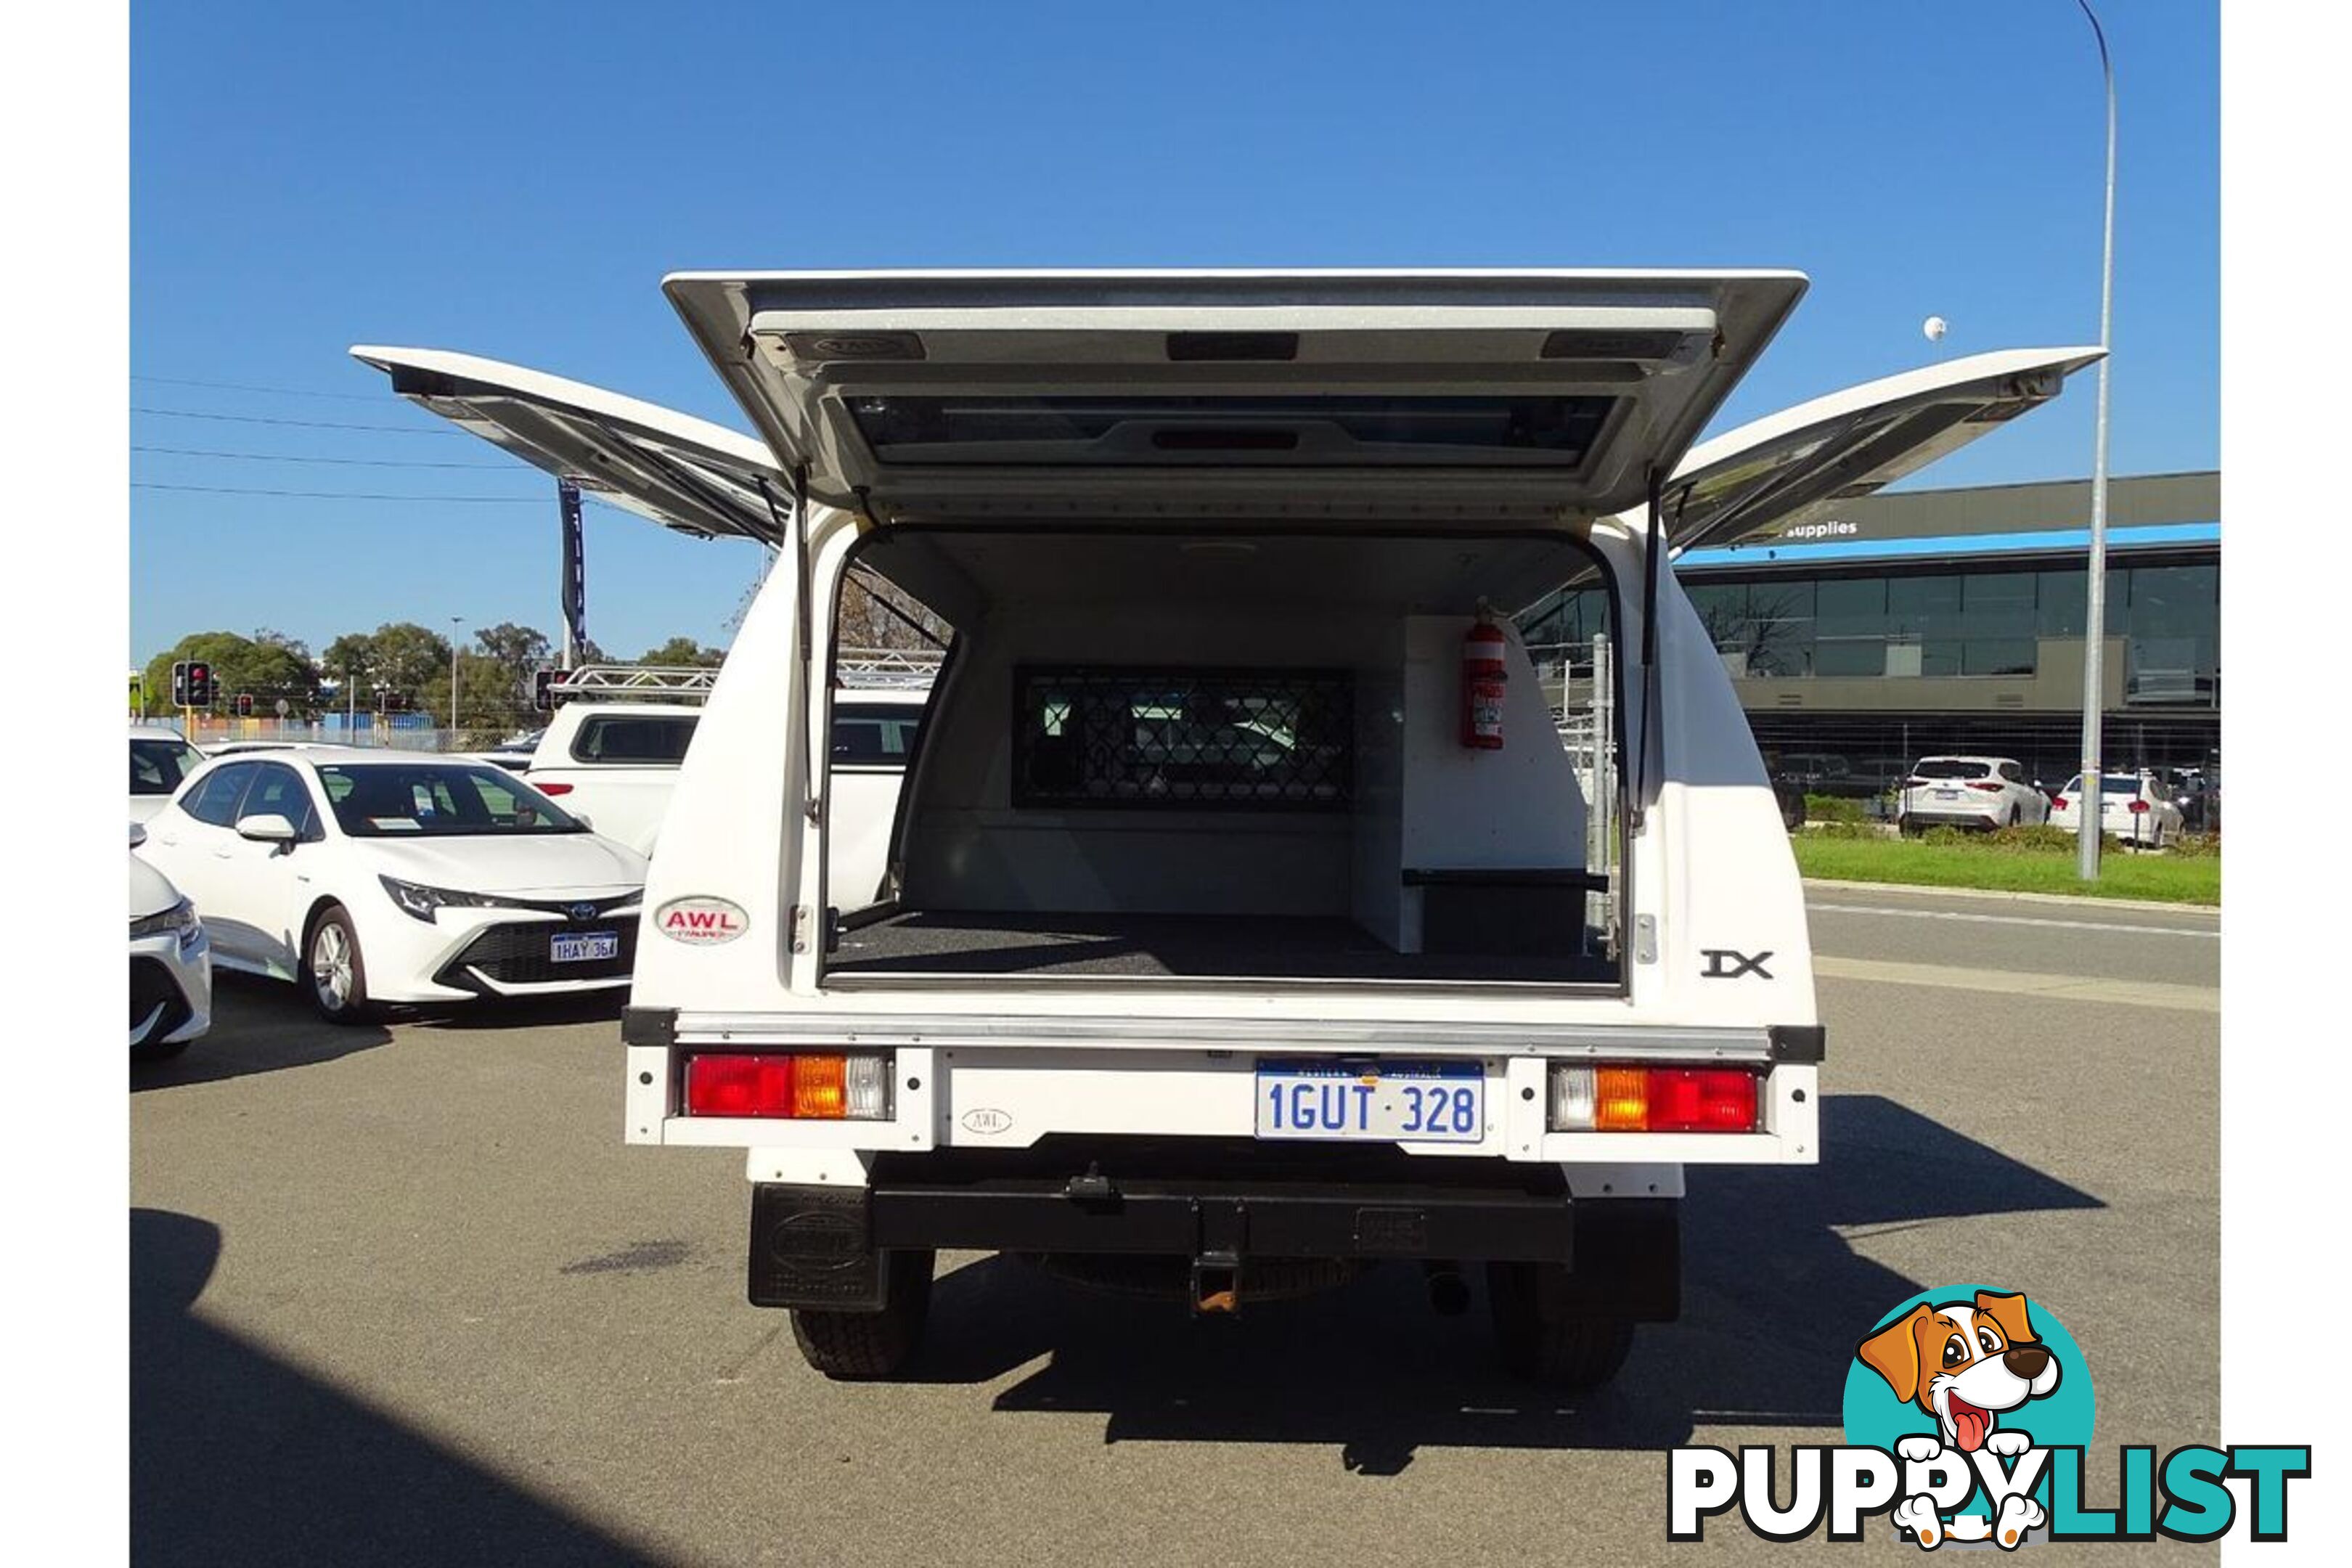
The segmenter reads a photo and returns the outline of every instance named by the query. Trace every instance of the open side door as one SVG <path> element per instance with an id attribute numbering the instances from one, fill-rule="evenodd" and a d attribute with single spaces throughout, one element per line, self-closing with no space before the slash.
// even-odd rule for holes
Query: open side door
<path id="1" fill-rule="evenodd" d="M 1795 272 L 1006 272 L 681 274 L 664 282 L 673 303 L 781 461 L 807 468 L 814 496 L 881 521 L 1139 518 L 1386 519 L 1470 525 L 1609 515 L 1640 502 L 1654 475 L 1669 471 L 1794 307 L 1805 283 Z"/>
<path id="2" fill-rule="evenodd" d="M 775 521 L 778 509 L 789 516 L 792 483 L 761 441 L 693 416 L 572 381 L 492 360 L 445 351 L 362 345 L 351 349 L 352 356 L 388 374 L 396 393 L 586 492 L 672 529 L 700 537 L 741 536 L 779 547 L 785 541 Z M 775 495 L 776 510 L 761 491 L 763 481 Z"/>
<path id="3" fill-rule="evenodd" d="M 1664 488 L 1664 518 L 1671 556 L 1694 549 L 1735 544 L 1769 529 L 1785 529 L 1916 470 L 2058 395 L 2067 377 L 2104 357 L 2095 346 L 2000 351 L 1975 355 L 1874 381 L 1793 406 L 1706 441 L 1691 450 Z"/>

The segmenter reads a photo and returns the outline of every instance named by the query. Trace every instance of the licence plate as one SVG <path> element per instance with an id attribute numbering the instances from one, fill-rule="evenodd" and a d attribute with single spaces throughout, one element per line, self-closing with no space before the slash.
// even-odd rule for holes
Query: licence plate
<path id="1" fill-rule="evenodd" d="M 1956 789 L 1937 789 L 1934 793 L 1935 798 L 1941 800 L 1955 800 L 1959 798 L 1959 791 Z"/>
<path id="2" fill-rule="evenodd" d="M 587 962 L 618 957 L 619 941 L 617 932 L 591 932 L 576 934 L 560 934 L 551 937 L 551 961 L 557 963 Z"/>
<path id="3" fill-rule="evenodd" d="M 1419 1062 L 1364 1059 L 1323 1060 L 1265 1059 L 1256 1065 L 1255 1135 L 1260 1140 L 1311 1140 L 1476 1142 L 1484 1138 L 1484 1070 L 1478 1062 Z"/>

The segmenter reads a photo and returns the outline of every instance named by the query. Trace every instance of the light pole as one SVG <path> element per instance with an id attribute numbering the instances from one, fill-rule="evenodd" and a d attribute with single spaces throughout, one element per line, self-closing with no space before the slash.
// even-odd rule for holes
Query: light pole
<path id="1" fill-rule="evenodd" d="M 2094 30 L 2102 66 L 2105 107 L 2105 157 L 2103 258 L 2099 343 L 2103 353 L 2098 370 L 2084 642 L 2081 787 L 2078 804 L 2078 877 L 2093 882 L 2098 879 L 2102 845 L 2102 727 L 2104 694 L 2105 530 L 2107 498 L 2107 470 L 2116 159 L 2116 102 L 2112 65 L 2103 28 L 2087 0 L 2076 0 Z"/>
<path id="2" fill-rule="evenodd" d="M 463 617 L 452 616 L 451 620 L 453 628 L 451 641 L 452 652 L 450 683 L 451 720 L 450 725 L 452 748 L 454 750 L 458 726 L 458 669 L 459 642 L 457 629 L 463 623 Z"/>

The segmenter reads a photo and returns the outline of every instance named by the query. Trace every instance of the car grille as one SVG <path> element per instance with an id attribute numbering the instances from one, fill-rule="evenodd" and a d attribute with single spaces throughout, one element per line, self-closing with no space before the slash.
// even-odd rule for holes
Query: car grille
<path id="1" fill-rule="evenodd" d="M 128 1027 L 137 1028 L 160 1004 L 165 1010 L 147 1034 L 149 1038 L 161 1039 L 185 1024 L 194 1013 L 168 966 L 157 958 L 133 957 L 130 963 L 130 1013 Z"/>
<path id="2" fill-rule="evenodd" d="M 636 935 L 635 914 L 599 921 L 520 922 L 490 926 L 477 935 L 436 976 L 441 984 L 478 990 L 467 970 L 476 970 L 502 984 L 539 984 L 557 982 L 626 978 L 632 972 Z M 592 932 L 618 932 L 618 954 L 611 959 L 556 963 L 550 956 L 553 936 Z"/>

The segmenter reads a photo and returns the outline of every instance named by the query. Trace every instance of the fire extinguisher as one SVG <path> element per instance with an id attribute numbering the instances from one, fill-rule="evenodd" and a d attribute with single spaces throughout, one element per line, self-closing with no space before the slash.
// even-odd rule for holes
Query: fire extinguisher
<path id="1" fill-rule="evenodd" d="M 1504 635 L 1482 608 L 1477 622 L 1465 637 L 1462 662 L 1462 710 L 1461 742 L 1466 749 L 1498 750 L 1503 748 L 1502 719 L 1507 679 Z"/>

